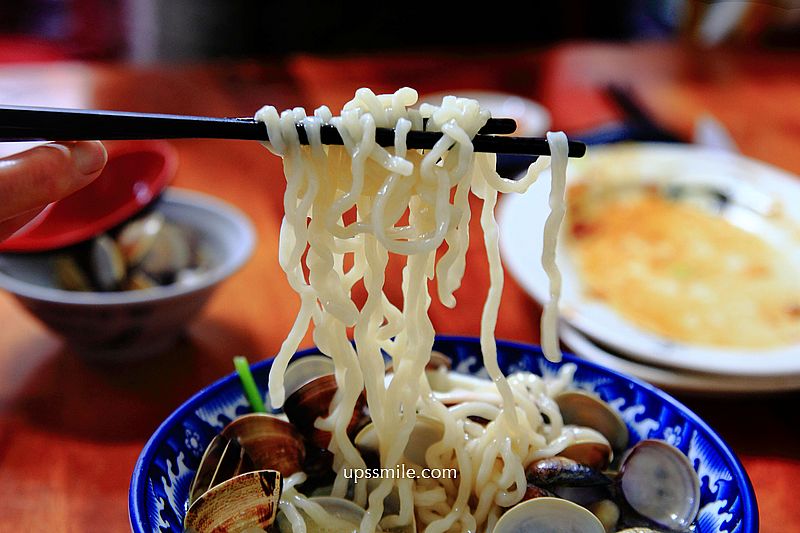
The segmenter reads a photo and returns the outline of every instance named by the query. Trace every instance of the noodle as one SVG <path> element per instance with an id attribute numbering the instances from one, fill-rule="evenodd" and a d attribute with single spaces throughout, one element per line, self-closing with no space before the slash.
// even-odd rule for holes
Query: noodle
<path id="1" fill-rule="evenodd" d="M 471 140 L 490 117 L 474 100 L 445 97 L 440 107 L 425 104 L 418 110 L 409 108 L 418 100 L 415 90 L 405 88 L 387 96 L 361 88 L 336 118 L 323 106 L 310 117 L 300 107 L 279 114 L 273 107 L 263 107 L 255 116 L 269 130 L 267 148 L 282 157 L 287 180 L 279 262 L 302 304 L 298 316 L 274 361 L 268 381 L 272 406 L 281 407 L 285 396 L 283 373 L 312 321 L 315 346 L 334 360 L 337 389 L 329 416 L 316 422 L 316 427 L 332 432 L 329 448 L 333 453 L 336 476 L 332 495 L 349 498 L 366 509 L 360 532 L 407 524 L 416 516 L 419 530 L 432 533 L 492 528 L 504 508 L 520 501 L 526 489 L 524 467 L 535 458 L 565 445 L 579 436 L 565 428 L 551 396 L 572 379 L 568 364 L 552 382 L 530 374 L 503 375 L 498 364 L 494 334 L 503 286 L 495 208 L 498 192 L 524 192 L 547 166 L 550 158 L 540 157 L 519 181 L 507 180 L 495 173 L 495 154 L 475 154 Z M 469 239 L 470 191 L 483 199 L 481 217 L 491 282 L 483 310 L 480 337 L 484 365 L 499 394 L 499 405 L 480 400 L 448 407 L 437 400 L 425 375 L 435 334 L 428 312 L 431 301 L 427 281 L 435 279 L 437 298 L 451 308 L 465 270 Z M 425 452 L 425 461 L 430 468 L 457 468 L 458 479 L 383 479 L 375 486 L 353 483 L 342 475 L 344 468 L 366 468 L 363 459 L 346 432 L 350 417 L 363 389 L 378 440 L 381 466 L 389 469 L 408 459 L 403 455 L 420 414 L 441 424 L 443 437 Z M 564 133 L 549 133 L 552 187 L 542 263 L 551 280 L 550 300 L 544 309 L 541 338 L 544 352 L 549 360 L 560 361 L 556 325 L 560 279 L 555 262 L 555 245 L 562 219 L 567 147 Z M 304 531 L 300 509 L 313 521 L 324 521 L 326 512 L 294 489 L 295 478 L 282 495 L 280 506 L 295 530 Z M 391 303 L 384 292 L 385 272 L 390 253 L 404 255 L 401 307 Z M 426 128 L 444 133 L 431 151 L 407 150 L 406 135 L 412 129 L 422 130 L 423 117 L 428 119 Z M 322 146 L 319 127 L 325 122 L 334 125 L 344 141 L 343 147 Z M 395 128 L 394 146 L 388 150 L 375 144 L 376 127 Z M 352 286 L 362 280 L 367 296 L 360 310 L 350 296 Z M 392 359 L 392 381 L 384 380 L 384 352 Z M 400 502 L 393 516 L 384 507 L 390 494 Z M 302 123 L 310 144 L 301 146 L 295 124 Z M 444 242 L 448 248 L 437 261 L 436 252 Z M 476 416 L 488 421 L 485 427 L 468 418 Z M 352 327 L 354 345 L 347 337 Z"/>

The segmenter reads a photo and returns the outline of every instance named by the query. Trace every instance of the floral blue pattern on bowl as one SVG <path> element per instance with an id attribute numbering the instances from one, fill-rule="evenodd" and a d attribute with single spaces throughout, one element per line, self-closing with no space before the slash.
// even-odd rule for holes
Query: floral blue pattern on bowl
<path id="1" fill-rule="evenodd" d="M 631 444 L 646 438 L 664 439 L 684 452 L 694 465 L 701 482 L 701 504 L 696 526 L 696 533 L 756 533 L 758 529 L 758 513 L 754 492 L 745 471 L 727 444 L 696 415 L 668 395 L 642 382 L 566 354 L 563 361 L 577 365 L 574 381 L 578 387 L 594 391 L 618 410 L 631 430 Z M 145 446 L 134 469 L 129 496 L 129 511 L 133 532 L 138 533 L 181 532 L 191 480 L 205 448 L 214 436 L 232 419 L 250 410 L 236 375 L 230 375 L 202 390 L 177 409 L 157 430 Z M 505 373 L 524 370 L 546 375 L 554 374 L 560 366 L 545 360 L 539 347 L 498 340 L 498 362 Z M 462 337 L 438 337 L 434 348 L 452 357 L 455 370 L 480 375 L 484 374 L 478 339 Z M 254 364 L 253 373 L 257 383 L 265 387 L 271 362 Z M 297 356 L 308 355 L 317 351 L 307 350 Z"/>

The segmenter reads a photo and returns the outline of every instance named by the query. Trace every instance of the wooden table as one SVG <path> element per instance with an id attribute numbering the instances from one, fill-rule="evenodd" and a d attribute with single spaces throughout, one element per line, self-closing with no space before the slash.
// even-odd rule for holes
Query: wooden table
<path id="1" fill-rule="evenodd" d="M 280 161 L 254 142 L 181 140 L 175 142 L 181 159 L 175 185 L 214 194 L 248 212 L 258 231 L 258 248 L 249 263 L 218 290 L 203 315 L 190 326 L 185 339 L 173 350 L 153 360 L 122 365 L 98 365 L 85 362 L 22 310 L 8 294 L 0 296 L 0 531 L 128 531 L 127 491 L 133 465 L 144 443 L 160 422 L 193 392 L 231 370 L 231 356 L 244 353 L 254 361 L 274 355 L 291 324 L 299 303 L 278 268 L 277 249 L 283 182 Z M 35 87 L 76 91 L 94 107 L 225 116 L 250 115 L 265 102 L 283 108 L 300 104 L 310 108 L 326 102 L 335 110 L 361 85 L 385 92 L 407 84 L 423 92 L 476 88 L 508 91 L 538 99 L 552 110 L 555 128 L 574 131 L 614 118 L 613 109 L 597 89 L 610 79 L 631 84 L 663 123 L 688 135 L 697 116 L 707 110 L 727 125 L 744 153 L 800 174 L 800 55 L 735 51 L 704 52 L 665 45 L 610 46 L 576 44 L 542 52 L 520 52 L 504 56 L 424 55 L 335 59 L 296 57 L 286 61 L 143 69 L 129 66 L 68 64 L 0 69 L 0 89 L 18 88 L 18 101 L 42 105 L 53 103 Z M 797 393 L 753 398 L 681 398 L 729 441 L 743 462 L 757 490 L 764 532 L 800 531 L 800 512 L 795 488 L 800 477 L 800 421 Z M 440 333 L 476 334 L 488 277 L 480 243 L 475 239 L 457 308 L 452 312 L 435 303 L 430 313 Z M 507 279 L 497 337 L 536 343 L 540 309 L 512 279 Z M 397 263 L 392 263 L 388 292 L 397 297 Z"/>

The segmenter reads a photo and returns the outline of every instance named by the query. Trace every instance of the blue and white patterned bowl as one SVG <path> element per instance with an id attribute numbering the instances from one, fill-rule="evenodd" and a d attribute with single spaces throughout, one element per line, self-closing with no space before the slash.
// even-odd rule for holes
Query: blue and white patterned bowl
<path id="1" fill-rule="evenodd" d="M 642 382 L 565 354 L 564 361 L 576 364 L 575 382 L 580 387 L 594 391 L 618 410 L 631 430 L 632 443 L 645 438 L 665 439 L 689 457 L 701 480 L 701 502 L 696 532 L 701 533 L 756 533 L 758 529 L 758 513 L 754 491 L 742 466 L 726 443 L 696 415 L 668 395 Z M 205 447 L 228 422 L 249 410 L 238 379 L 232 374 L 204 389 L 187 401 L 164 422 L 146 444 L 134 469 L 129 496 L 129 513 L 134 533 L 181 532 L 190 483 Z M 498 345 L 499 365 L 507 373 L 523 369 L 544 375 L 554 374 L 559 366 L 545 361 L 539 347 L 500 341 Z M 458 337 L 439 337 L 435 345 L 436 349 L 452 357 L 456 370 L 478 374 L 484 373 L 478 339 Z M 253 371 L 257 383 L 266 384 L 271 361 L 255 364 Z M 309 350 L 297 355 L 304 356 L 314 352 Z"/>

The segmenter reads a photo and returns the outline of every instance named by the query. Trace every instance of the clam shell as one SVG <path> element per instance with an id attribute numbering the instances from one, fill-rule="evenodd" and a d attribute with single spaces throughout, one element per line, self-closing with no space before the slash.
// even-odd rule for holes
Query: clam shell
<path id="1" fill-rule="evenodd" d="M 189 505 L 193 503 L 203 494 L 215 486 L 244 472 L 255 470 L 249 457 L 237 442 L 221 435 L 216 435 L 204 452 L 190 488 Z"/>
<path id="2" fill-rule="evenodd" d="M 454 405 L 469 401 L 481 401 L 500 406 L 502 400 L 496 386 L 492 381 L 470 375 L 449 371 L 445 367 L 441 367 L 425 373 L 435 397 L 446 405 Z"/>
<path id="3" fill-rule="evenodd" d="M 73 256 L 62 254 L 54 258 L 53 266 L 57 284 L 62 289 L 73 291 L 92 291 L 91 282 L 89 278 L 77 262 Z"/>
<path id="4" fill-rule="evenodd" d="M 548 490 L 529 483 L 525 492 L 522 499 L 523 501 L 532 499 L 536 498 L 547 497 L 557 497 L 555 494 Z"/>
<path id="5" fill-rule="evenodd" d="M 569 458 L 577 462 L 594 468 L 600 470 L 607 468 L 613 459 L 613 452 L 612 448 L 604 436 L 596 430 L 587 427 L 577 426 L 571 426 L 564 429 L 571 431 L 574 436 L 574 442 L 563 449 L 558 455 Z"/>
<path id="6" fill-rule="evenodd" d="M 312 355 L 300 358 L 293 361 L 288 365 L 284 374 L 284 381 L 285 395 L 287 397 L 299 389 L 304 385 L 319 377 L 335 373 L 335 366 L 333 360 L 327 356 L 320 354 L 318 355 Z"/>
<path id="7" fill-rule="evenodd" d="M 603 525 L 595 515 L 585 508 L 581 506 L 564 499 L 548 497 L 542 497 L 525 501 L 512 507 L 501 516 L 494 528 L 494 533 L 546 532 L 551 533 L 571 533 L 575 532 L 588 533 L 605 533 Z"/>
<path id="8" fill-rule="evenodd" d="M 191 266 L 193 256 L 191 243 L 189 237 L 183 229 L 171 224 L 165 224 L 156 237 L 149 250 L 138 265 L 139 269 L 155 279 L 171 282 L 179 272 Z"/>
<path id="9" fill-rule="evenodd" d="M 650 439 L 639 442 L 629 451 L 620 468 L 618 483 L 626 504 L 640 516 L 660 527 L 676 530 L 687 529 L 695 520 L 699 511 L 700 493 L 699 479 L 687 457 L 677 449 L 663 441 Z"/>
<path id="10" fill-rule="evenodd" d="M 545 458 L 530 464 L 526 469 L 526 476 L 529 483 L 539 487 L 564 486 L 580 487 L 610 485 L 612 481 L 600 471 L 591 467 L 568 458 L 556 456 Z"/>
<path id="11" fill-rule="evenodd" d="M 629 430 L 617 411 L 607 403 L 596 396 L 584 391 L 574 390 L 569 390 L 560 393 L 554 398 L 559 408 L 565 424 L 588 427 L 595 429 L 604 435 L 614 450 L 619 451 L 626 449 L 629 439 Z"/>
<path id="12" fill-rule="evenodd" d="M 620 509 L 612 500 L 604 499 L 593 503 L 588 508 L 602 523 L 607 533 L 616 531 L 616 528 L 620 518 Z"/>
<path id="13" fill-rule="evenodd" d="M 451 370 L 452 368 L 452 359 L 448 356 L 436 350 L 432 350 L 429 360 L 425 367 L 425 371 L 433 371 L 441 368 Z M 391 360 L 389 360 L 386 365 L 386 373 L 393 373 L 393 364 Z"/>
<path id="14" fill-rule="evenodd" d="M 152 248 L 158 236 L 163 229 L 166 223 L 165 216 L 161 213 L 155 212 L 133 221 L 125 225 L 117 237 L 117 242 L 128 264 L 135 267 L 139 265 L 148 254 Z"/>
<path id="15" fill-rule="evenodd" d="M 286 398 L 284 405 L 284 411 L 291 422 L 296 426 L 300 433 L 304 435 L 315 445 L 320 448 L 327 448 L 330 442 L 331 436 L 330 432 L 318 429 L 314 425 L 317 418 L 329 416 L 331 402 L 338 389 L 335 376 L 331 373 L 314 379 L 306 383 Z M 357 401 L 348 428 L 348 433 L 352 435 L 361 424 L 362 416 L 366 402 L 363 391 Z"/>
<path id="16" fill-rule="evenodd" d="M 123 288 L 125 290 L 140 290 L 149 289 L 158 286 L 158 283 L 142 271 L 135 271 L 124 281 Z"/>
<path id="17" fill-rule="evenodd" d="M 127 273 L 126 263 L 121 251 L 114 240 L 106 234 L 98 236 L 93 242 L 90 254 L 90 261 L 93 277 L 99 289 L 103 291 L 111 291 L 118 290 Z"/>
<path id="18" fill-rule="evenodd" d="M 305 455 L 305 447 L 302 436 L 292 424 L 269 414 L 257 413 L 252 413 L 238 417 L 230 423 L 222 430 L 221 435 L 229 439 L 234 440 L 243 448 L 252 461 L 255 468 L 260 469 L 276 470 L 285 477 L 297 472 L 301 471 Z"/>
<path id="19" fill-rule="evenodd" d="M 214 487 L 202 495 L 189 508 L 183 523 L 187 530 L 218 533 L 237 532 L 254 527 L 269 528 L 275 521 L 281 492 L 282 478 L 279 472 L 272 470 L 263 470 L 241 474 Z"/>

